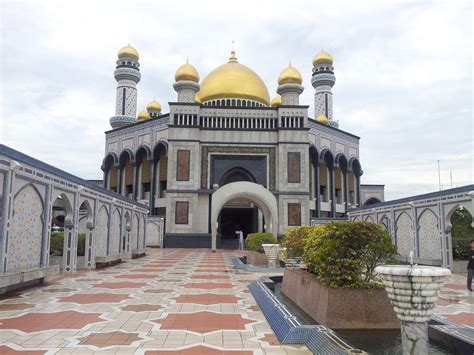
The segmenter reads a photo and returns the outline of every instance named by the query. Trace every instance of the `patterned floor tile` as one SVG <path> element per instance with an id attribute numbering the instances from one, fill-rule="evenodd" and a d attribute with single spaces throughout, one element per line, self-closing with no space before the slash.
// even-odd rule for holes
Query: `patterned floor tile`
<path id="1" fill-rule="evenodd" d="M 100 318 L 101 313 L 83 313 L 75 311 L 62 311 L 64 312 L 48 313 L 30 313 L 17 317 L 0 319 L 0 329 L 18 329 L 26 333 L 55 329 L 80 329 L 89 324 L 105 321 Z"/>
<path id="2" fill-rule="evenodd" d="M 168 314 L 165 318 L 157 320 L 153 320 L 153 322 L 161 324 L 161 329 L 189 330 L 200 333 L 205 333 L 220 330 L 241 330 L 245 329 L 245 325 L 256 321 L 244 318 L 239 314 L 228 314 L 216 313 L 204 311 L 205 312 L 198 312 L 187 314 L 182 313 L 178 314 L 174 313 Z"/>
<path id="3" fill-rule="evenodd" d="M 201 294 L 193 294 L 181 295 L 176 298 L 176 303 L 190 303 L 206 305 L 215 304 L 238 303 L 236 302 L 242 298 L 237 297 L 233 295 L 224 295 L 208 293 Z"/>
<path id="4" fill-rule="evenodd" d="M 117 345 L 130 345 L 134 342 L 139 340 L 143 340 L 143 338 L 139 337 L 137 333 L 128 333 L 117 331 L 101 333 L 93 333 L 85 337 L 78 339 L 80 340 L 79 345 L 92 345 L 99 348 L 112 346 Z"/>
<path id="5" fill-rule="evenodd" d="M 101 293 L 97 293 L 93 294 L 77 294 L 65 297 L 59 298 L 59 302 L 71 302 L 81 304 L 104 303 L 114 303 L 122 301 L 129 298 L 128 295 L 123 294 Z"/>

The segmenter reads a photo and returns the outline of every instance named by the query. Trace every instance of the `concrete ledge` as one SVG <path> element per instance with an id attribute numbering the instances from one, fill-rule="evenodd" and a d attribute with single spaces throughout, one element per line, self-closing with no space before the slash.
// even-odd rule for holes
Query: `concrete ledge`
<path id="1" fill-rule="evenodd" d="M 107 256 L 96 256 L 95 258 L 96 266 L 100 267 L 101 266 L 116 264 L 121 262 L 121 259 L 119 255 L 111 255 Z"/>
<path id="2" fill-rule="evenodd" d="M 145 256 L 146 252 L 146 249 L 135 249 L 137 250 L 132 250 L 132 258 L 136 258 Z"/>
<path id="3" fill-rule="evenodd" d="M 282 288 L 282 292 L 294 303 L 319 324 L 325 325 L 333 329 L 397 329 L 401 326 L 395 314 L 385 289 L 365 289 L 331 288 L 319 282 L 315 276 L 308 272 L 300 269 L 290 269 L 286 268 L 284 274 Z"/>
<path id="4" fill-rule="evenodd" d="M 35 283 L 39 283 L 43 282 L 45 278 L 59 274 L 59 265 L 48 266 L 48 267 L 8 273 L 4 275 L 0 275 L 0 294 L 3 294 L 9 291 L 19 288 L 28 286 Z"/>
<path id="5" fill-rule="evenodd" d="M 419 265 L 436 266 L 441 266 L 442 264 L 442 260 L 440 259 L 432 259 L 420 258 L 414 257 L 413 260 L 414 263 Z M 397 260 L 401 261 L 401 262 L 409 264 L 410 262 L 410 257 L 402 256 L 397 256 Z"/>
<path id="6" fill-rule="evenodd" d="M 333 355 L 356 354 L 366 354 L 365 352 L 354 348 L 346 342 L 330 329 L 322 325 L 303 325 L 288 309 L 270 290 L 263 281 L 252 282 L 249 288 L 253 296 L 278 339 L 283 344 L 303 344 L 315 354 L 329 354 Z"/>

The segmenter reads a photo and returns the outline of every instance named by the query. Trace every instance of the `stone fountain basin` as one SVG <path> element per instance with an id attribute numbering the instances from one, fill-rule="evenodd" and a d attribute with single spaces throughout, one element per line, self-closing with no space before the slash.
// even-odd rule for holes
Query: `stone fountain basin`
<path id="1" fill-rule="evenodd" d="M 421 278 L 430 277 L 443 277 L 451 275 L 450 269 L 440 268 L 442 267 L 425 266 L 413 265 L 415 266 L 407 265 L 387 265 L 385 266 L 377 266 L 375 271 L 381 274 L 388 275 L 404 276 L 405 277 L 409 276 L 412 277 L 423 277 Z"/>

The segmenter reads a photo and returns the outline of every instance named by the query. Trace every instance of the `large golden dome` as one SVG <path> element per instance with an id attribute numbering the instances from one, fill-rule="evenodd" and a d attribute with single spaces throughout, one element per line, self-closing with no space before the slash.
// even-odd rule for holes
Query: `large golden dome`
<path id="1" fill-rule="evenodd" d="M 199 95 L 202 102 L 219 98 L 238 98 L 252 100 L 256 101 L 268 106 L 270 105 L 270 99 L 268 90 L 262 79 L 252 70 L 246 66 L 238 63 L 233 50 L 228 63 L 222 65 L 215 69 L 205 77 L 201 84 Z"/>
<path id="2" fill-rule="evenodd" d="M 150 114 L 146 111 L 144 110 L 140 112 L 139 113 L 137 117 L 138 122 L 139 121 L 143 121 L 151 118 Z"/>
<path id="3" fill-rule="evenodd" d="M 139 55 L 138 51 L 129 44 L 129 45 L 126 46 L 120 49 L 118 53 L 118 58 L 129 57 L 135 59 L 137 62 L 139 59 Z"/>

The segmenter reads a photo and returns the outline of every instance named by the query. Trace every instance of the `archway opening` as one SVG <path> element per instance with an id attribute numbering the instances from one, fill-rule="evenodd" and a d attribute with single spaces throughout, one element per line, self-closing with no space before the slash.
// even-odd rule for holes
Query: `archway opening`
<path id="1" fill-rule="evenodd" d="M 247 238 L 248 234 L 265 231 L 265 220 L 262 212 L 255 203 L 249 200 L 240 198 L 236 198 L 226 203 L 220 212 L 218 219 L 218 237 L 220 240 L 220 247 L 223 249 L 238 249 L 239 236 L 238 231 L 242 231 L 244 240 Z"/>
<path id="2" fill-rule="evenodd" d="M 51 233 L 49 253 L 49 265 L 59 265 L 61 271 L 65 270 L 68 265 L 64 262 L 65 246 L 68 237 L 66 229 L 67 225 L 70 225 L 72 220 L 72 210 L 71 205 L 67 197 L 63 194 L 59 194 L 55 199 L 52 205 L 51 220 Z M 68 261 L 72 261 L 70 255 Z"/>
<path id="3" fill-rule="evenodd" d="M 468 253 L 470 249 L 470 240 L 474 239 L 474 232 L 473 219 L 471 214 L 468 209 L 461 205 L 456 208 L 453 212 L 450 218 L 451 226 L 452 248 L 453 260 L 463 261 L 468 259 Z"/>
<path id="4" fill-rule="evenodd" d="M 92 229 L 92 209 L 88 201 L 86 199 L 81 205 L 79 209 L 79 218 L 78 233 L 76 241 L 77 248 L 76 251 L 76 270 L 80 270 L 92 267 L 91 260 L 92 255 L 87 255 L 92 252 L 91 247 L 92 249 L 91 227 Z"/>
<path id="5" fill-rule="evenodd" d="M 246 181 L 239 181 L 227 184 L 216 190 L 212 195 L 211 221 L 212 245 L 212 249 L 215 250 L 217 246 L 222 247 L 218 241 L 218 232 L 226 234 L 235 233 L 236 227 L 243 227 L 242 221 L 240 221 L 235 217 L 226 220 L 226 208 L 245 208 L 253 210 L 253 216 L 250 215 L 251 212 L 240 212 L 241 214 L 248 213 L 245 217 L 245 226 L 250 231 L 257 230 L 268 231 L 277 236 L 278 232 L 278 211 L 276 197 L 262 185 Z M 237 207 L 236 203 L 245 204 L 244 207 Z M 260 210 L 262 217 L 259 217 Z"/>

